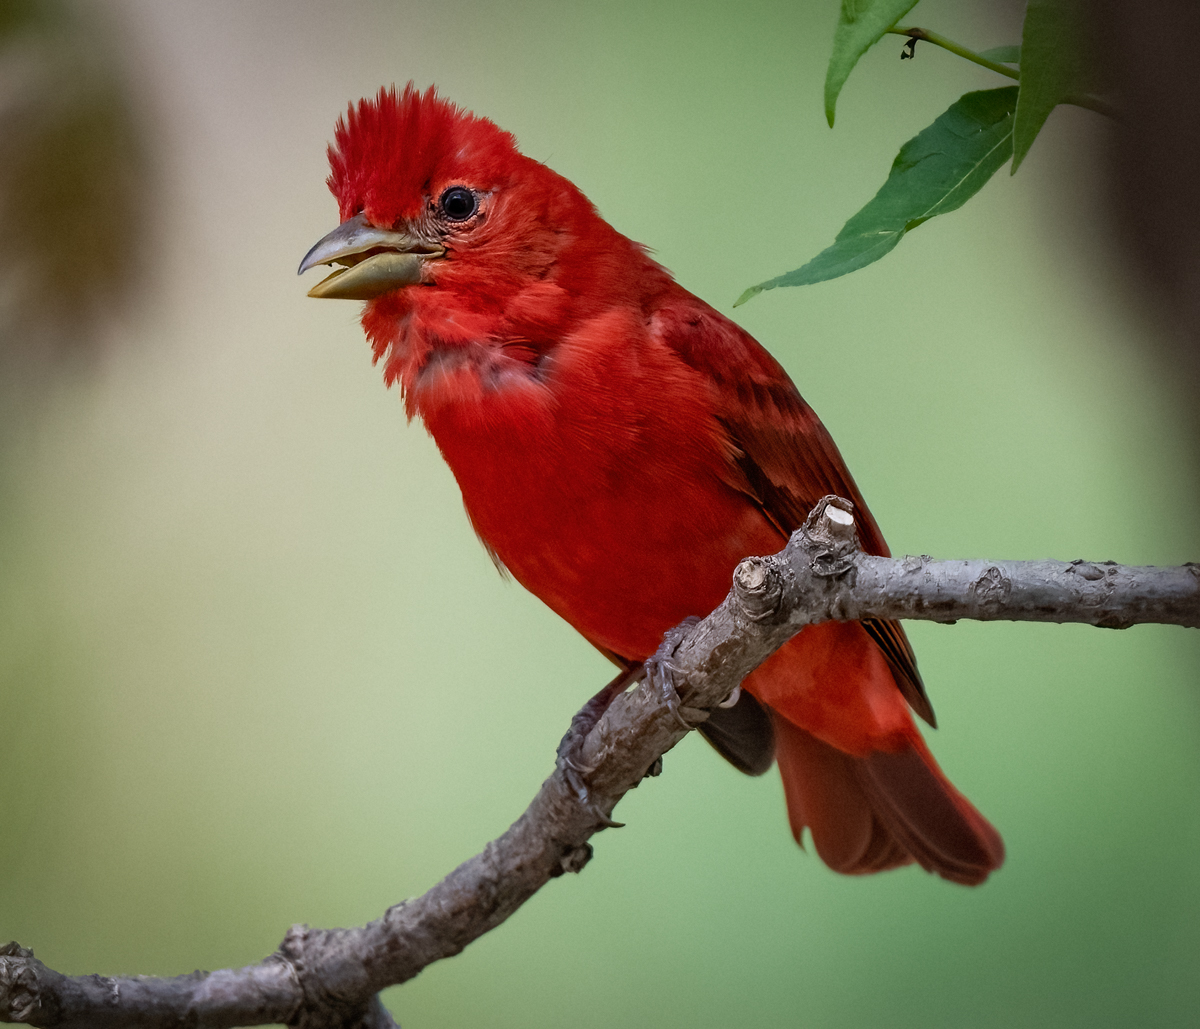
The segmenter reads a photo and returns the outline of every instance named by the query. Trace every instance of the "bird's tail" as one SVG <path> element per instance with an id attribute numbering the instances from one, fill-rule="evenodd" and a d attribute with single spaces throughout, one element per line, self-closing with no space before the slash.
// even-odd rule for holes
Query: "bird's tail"
<path id="1" fill-rule="evenodd" d="M 1004 861 L 1004 845 L 998 832 L 947 779 L 917 734 L 905 748 L 896 752 L 874 751 L 861 758 L 838 750 L 772 711 L 777 759 L 784 786 L 791 830 L 799 843 L 807 825 L 820 858 L 832 869 L 843 874 L 867 874 L 915 862 L 930 872 L 957 883 L 977 886 Z"/>
<path id="2" fill-rule="evenodd" d="M 892 661 L 862 624 L 856 622 L 828 622 L 807 627 L 748 677 L 743 685 L 769 711 L 793 834 L 799 842 L 807 826 L 819 856 L 834 870 L 848 874 L 865 874 L 913 862 L 953 882 L 978 885 L 1003 862 L 1004 850 L 1000 835 L 942 773 L 914 724 L 905 696 L 898 687 Z"/>

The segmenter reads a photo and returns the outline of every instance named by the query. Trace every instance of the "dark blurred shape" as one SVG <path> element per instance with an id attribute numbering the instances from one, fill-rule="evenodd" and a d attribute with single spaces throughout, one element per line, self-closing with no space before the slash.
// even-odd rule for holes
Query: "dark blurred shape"
<path id="1" fill-rule="evenodd" d="M 94 13 L 46 0 L 0 0 L 0 240 L 0 367 L 7 379 L 29 364 L 44 368 L 48 360 L 89 351 L 97 340 L 96 328 L 130 298 L 141 254 L 145 253 L 144 218 L 148 181 L 146 153 L 122 78 L 117 49 Z"/>
<path id="2" fill-rule="evenodd" d="M 1195 0 L 1093 0 L 1082 5 L 1091 33 L 1091 50 L 1097 74 L 1117 101 L 1122 115 L 1113 125 L 1107 154 L 1108 198 L 1119 234 L 1121 254 L 1150 289 L 1149 306 L 1165 331 L 1163 358 L 1169 374 L 1191 394 L 1192 440 L 1200 440 L 1200 55 L 1200 4 Z"/>

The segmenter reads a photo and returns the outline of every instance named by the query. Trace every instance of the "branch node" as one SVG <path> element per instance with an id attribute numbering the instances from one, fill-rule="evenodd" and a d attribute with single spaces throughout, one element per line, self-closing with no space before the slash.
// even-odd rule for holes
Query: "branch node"
<path id="1" fill-rule="evenodd" d="M 558 866 L 550 872 L 552 877 L 557 877 L 567 873 L 580 873 L 593 856 L 593 849 L 590 844 L 586 843 L 578 847 L 566 847 L 560 857 Z"/>
<path id="2" fill-rule="evenodd" d="M 990 565 L 969 585 L 969 592 L 977 597 L 980 605 L 984 607 L 997 609 L 1006 602 L 1012 591 L 1011 579 L 996 565 Z"/>
<path id="3" fill-rule="evenodd" d="M 758 557 L 749 557 L 740 562 L 734 573 L 734 590 L 746 617 L 754 621 L 766 621 L 777 614 L 783 593 L 783 585 L 780 573 L 769 559 Z"/>
<path id="4" fill-rule="evenodd" d="M 305 924 L 294 924 L 287 932 L 277 953 L 279 958 L 287 963 L 300 988 L 303 1000 L 287 1023 L 300 1029 L 363 1029 L 372 1024 L 388 1024 L 379 1020 L 380 1012 L 372 994 L 362 992 L 366 971 L 360 967 L 347 978 L 340 977 L 336 988 L 325 978 L 330 972 L 344 973 L 355 957 L 343 930 L 314 929 Z"/>
<path id="5" fill-rule="evenodd" d="M 0 949 L 0 1013 L 5 1021 L 22 1022 L 29 1021 L 40 1008 L 40 992 L 37 971 L 32 965 L 35 960 L 33 952 L 20 946 L 15 940 Z"/>
<path id="6" fill-rule="evenodd" d="M 802 547 L 809 553 L 812 571 L 820 577 L 836 577 L 842 575 L 852 567 L 855 554 L 860 550 L 853 518 L 853 505 L 849 500 L 833 495 L 827 495 L 820 500 L 809 515 L 799 533 Z"/>
<path id="7" fill-rule="evenodd" d="M 310 930 L 308 924 L 298 923 L 289 927 L 278 949 L 278 954 L 299 973 L 303 968 L 304 946 Z"/>

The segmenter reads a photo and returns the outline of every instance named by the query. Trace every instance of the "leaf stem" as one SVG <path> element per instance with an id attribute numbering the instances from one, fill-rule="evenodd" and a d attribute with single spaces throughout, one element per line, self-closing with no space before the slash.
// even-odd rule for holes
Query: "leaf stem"
<path id="1" fill-rule="evenodd" d="M 1015 80 L 1021 79 L 1019 72 L 1000 63 L 992 61 L 969 49 L 935 32 L 917 27 L 906 27 L 896 26 L 886 30 L 888 33 L 906 36 L 915 40 L 923 40 L 943 48 L 965 59 Z"/>
<path id="2" fill-rule="evenodd" d="M 933 31 L 917 27 L 896 26 L 887 30 L 888 33 L 900 35 L 916 40 L 923 40 L 943 48 L 965 59 L 1015 80 L 1020 80 L 1020 72 L 997 62 L 992 61 L 973 51 Z M 1120 112 L 1113 105 L 1099 97 L 1088 93 L 1078 93 L 1064 97 L 1062 102 L 1088 109 L 1118 121 Z"/>

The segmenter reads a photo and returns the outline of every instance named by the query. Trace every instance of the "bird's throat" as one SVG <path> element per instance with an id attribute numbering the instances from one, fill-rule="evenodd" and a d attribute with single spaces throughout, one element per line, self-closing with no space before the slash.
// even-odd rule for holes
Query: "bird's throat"
<path id="1" fill-rule="evenodd" d="M 545 392 L 552 364 L 549 356 L 519 343 L 509 345 L 470 343 L 433 346 L 427 349 L 419 362 L 414 363 L 413 373 L 403 383 L 407 402 L 420 414 L 427 416 L 436 408 L 450 407 L 480 408 L 480 413 L 485 414 L 490 405 L 510 398 L 511 394 L 525 395 L 530 391 Z"/>

